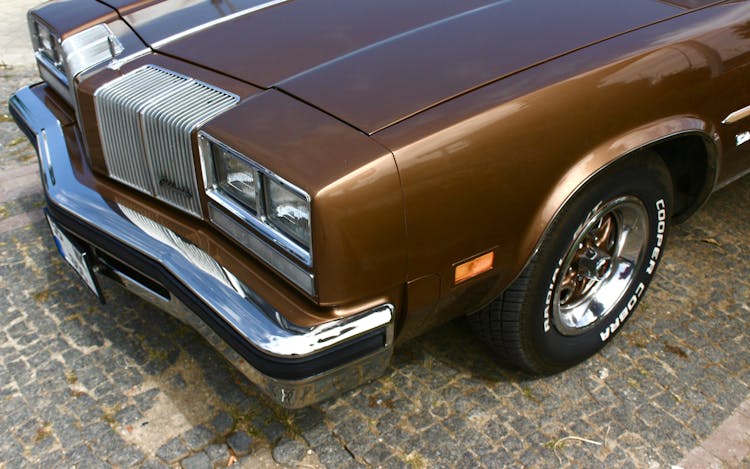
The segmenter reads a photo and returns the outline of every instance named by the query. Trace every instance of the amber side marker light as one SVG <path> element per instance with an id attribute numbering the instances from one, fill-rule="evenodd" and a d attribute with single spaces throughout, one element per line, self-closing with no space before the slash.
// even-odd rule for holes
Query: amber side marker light
<path id="1" fill-rule="evenodd" d="M 490 252 L 458 265 L 455 267 L 454 284 L 459 284 L 487 271 L 492 270 L 494 263 L 494 252 Z"/>

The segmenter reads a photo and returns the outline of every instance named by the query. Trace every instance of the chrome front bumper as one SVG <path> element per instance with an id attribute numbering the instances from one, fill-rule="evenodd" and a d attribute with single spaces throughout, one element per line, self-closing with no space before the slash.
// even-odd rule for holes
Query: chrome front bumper
<path id="1" fill-rule="evenodd" d="M 276 402 L 288 408 L 300 407 L 329 398 L 381 375 L 391 360 L 393 337 L 393 306 L 386 304 L 350 318 L 334 321 L 310 328 L 302 328 L 289 324 L 282 315 L 205 252 L 168 228 L 133 210 L 106 199 L 92 189 L 81 184 L 75 177 L 62 126 L 41 97 L 30 88 L 23 88 L 10 98 L 10 111 L 19 126 L 36 146 L 50 217 L 76 240 L 94 257 L 96 275 L 106 275 L 196 329 L 238 369 Z"/>

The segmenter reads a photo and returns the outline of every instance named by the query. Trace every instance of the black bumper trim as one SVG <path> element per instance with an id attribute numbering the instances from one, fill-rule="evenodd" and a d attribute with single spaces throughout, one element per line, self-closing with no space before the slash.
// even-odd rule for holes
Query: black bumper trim
<path id="1" fill-rule="evenodd" d="M 361 336 L 345 344 L 337 345 L 318 354 L 298 359 L 275 357 L 264 354 L 250 345 L 232 328 L 219 318 L 178 279 L 161 266 L 159 262 L 149 258 L 128 246 L 113 239 L 97 229 L 89 226 L 47 200 L 47 208 L 53 220 L 80 241 L 115 256 L 130 267 L 154 279 L 204 321 L 218 335 L 257 370 L 273 378 L 289 380 L 305 379 L 346 364 L 366 355 L 384 349 L 387 329 L 375 330 Z"/>

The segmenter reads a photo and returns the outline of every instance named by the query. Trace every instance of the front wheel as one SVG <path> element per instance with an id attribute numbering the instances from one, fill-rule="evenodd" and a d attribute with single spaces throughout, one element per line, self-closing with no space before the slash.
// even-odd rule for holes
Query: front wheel
<path id="1" fill-rule="evenodd" d="M 527 371 L 538 373 L 556 372 L 578 363 L 598 351 L 621 329 L 643 297 L 661 258 L 671 214 L 672 200 L 672 187 L 670 175 L 664 163 L 656 154 L 648 153 L 639 158 L 630 158 L 614 164 L 588 182 L 562 209 L 550 226 L 535 256 L 514 283 L 497 299 L 487 307 L 470 318 L 475 330 L 505 360 Z"/>

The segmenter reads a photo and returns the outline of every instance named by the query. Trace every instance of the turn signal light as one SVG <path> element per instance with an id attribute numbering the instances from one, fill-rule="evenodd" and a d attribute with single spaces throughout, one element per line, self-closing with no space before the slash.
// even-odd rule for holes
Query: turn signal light
<path id="1" fill-rule="evenodd" d="M 454 284 L 458 284 L 468 280 L 476 276 L 492 269 L 494 265 L 494 252 L 490 252 L 463 263 L 455 266 Z"/>

